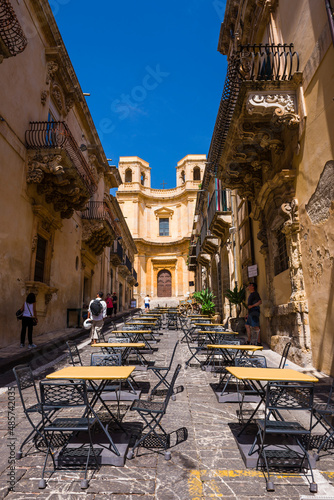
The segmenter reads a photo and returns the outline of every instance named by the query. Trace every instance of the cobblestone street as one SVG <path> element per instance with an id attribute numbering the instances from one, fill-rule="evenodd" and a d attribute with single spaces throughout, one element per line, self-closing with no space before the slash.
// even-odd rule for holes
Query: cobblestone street
<path id="1" fill-rule="evenodd" d="M 172 499 L 193 500 L 214 498 L 233 499 L 258 499 L 262 498 L 294 500 L 305 498 L 334 498 L 334 467 L 332 457 L 320 457 L 315 474 L 318 485 L 318 495 L 311 495 L 307 480 L 302 476 L 276 475 L 275 479 L 276 492 L 267 493 L 263 473 L 254 469 L 246 469 L 231 431 L 230 424 L 237 423 L 237 403 L 219 403 L 210 385 L 218 381 L 213 373 L 203 371 L 197 366 L 184 369 L 185 362 L 189 357 L 188 346 L 182 342 L 177 349 L 173 369 L 178 361 L 183 365 L 175 386 L 184 385 L 184 391 L 176 395 L 176 401 L 170 401 L 163 426 L 170 433 L 184 426 L 188 431 L 188 439 L 174 447 L 172 435 L 171 461 L 165 461 L 164 454 L 141 447 L 132 460 L 126 460 L 124 467 L 102 466 L 99 471 L 90 471 L 90 487 L 86 490 L 80 490 L 80 473 L 58 471 L 49 479 L 45 491 L 37 488 L 45 455 L 25 446 L 23 458 L 15 464 L 16 483 L 13 491 L 8 491 L 9 456 L 8 437 L 8 396 L 13 393 L 2 388 L 1 399 L 1 484 L 0 497 L 8 499 L 74 499 L 80 496 L 89 499 L 103 498 L 128 500 L 138 498 L 166 500 Z M 182 338 L 182 331 L 165 330 L 157 349 L 150 357 L 158 367 L 168 364 L 176 340 Z M 15 445 L 17 449 L 24 436 L 30 431 L 22 410 L 18 390 L 15 394 Z M 153 372 L 136 370 L 135 379 L 148 393 L 149 384 L 156 383 Z M 79 345 L 84 364 L 89 364 L 92 349 L 86 340 Z M 139 417 L 128 410 L 123 402 L 120 409 L 124 414 L 123 422 L 140 421 Z M 266 348 L 264 350 L 269 366 L 276 366 L 280 356 Z M 63 359 L 48 369 L 48 373 L 69 364 Z M 37 377 L 44 378 L 47 372 L 42 372 Z M 296 366 L 289 362 L 289 368 Z"/>

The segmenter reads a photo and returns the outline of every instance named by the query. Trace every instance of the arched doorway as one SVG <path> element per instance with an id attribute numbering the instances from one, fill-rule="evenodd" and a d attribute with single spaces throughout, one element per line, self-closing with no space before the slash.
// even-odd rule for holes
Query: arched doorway
<path id="1" fill-rule="evenodd" d="M 171 297 L 172 295 L 172 283 L 171 274 L 168 270 L 164 269 L 164 270 L 159 271 L 157 278 L 157 296 L 160 297 Z"/>

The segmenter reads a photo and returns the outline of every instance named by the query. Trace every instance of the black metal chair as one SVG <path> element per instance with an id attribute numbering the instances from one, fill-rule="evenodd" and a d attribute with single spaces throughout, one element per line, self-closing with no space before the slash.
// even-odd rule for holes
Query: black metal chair
<path id="1" fill-rule="evenodd" d="M 311 477 L 310 486 L 310 492 L 316 493 L 317 489 L 309 456 L 308 449 L 312 426 L 312 413 L 314 388 L 312 384 L 304 384 L 273 382 L 268 382 L 266 389 L 265 412 L 264 419 L 256 419 L 258 432 L 249 454 L 253 453 L 257 443 L 258 458 L 257 467 L 262 469 L 266 478 L 266 491 L 274 491 L 275 487 L 270 475 L 270 469 L 287 469 L 292 473 L 305 471 L 305 475 L 308 476 L 307 468 Z M 289 410 L 289 419 L 295 411 L 304 411 L 308 418 L 308 422 L 303 425 L 296 419 L 285 421 L 280 413 Z M 304 466 L 306 460 L 308 467 Z M 276 442 L 272 439 L 276 437 Z"/>
<path id="2" fill-rule="evenodd" d="M 80 365 L 82 366 L 83 363 L 82 362 L 79 350 L 75 341 L 66 341 L 66 344 L 68 348 L 68 352 L 71 363 L 73 366 Z"/>
<path id="3" fill-rule="evenodd" d="M 153 388 L 151 391 L 150 396 L 152 397 L 156 394 L 158 394 L 158 388 L 162 383 L 168 391 L 170 384 L 167 380 L 167 377 L 170 371 L 173 361 L 175 355 L 176 349 L 179 343 L 179 341 L 178 340 L 175 344 L 170 360 L 169 365 L 164 367 L 160 366 L 148 366 L 147 368 L 148 370 L 152 370 L 154 374 L 158 377 L 159 381 Z M 173 394 L 171 399 L 175 400 L 176 398 L 175 394 Z M 160 390 L 161 394 L 165 392 Z"/>
<path id="4" fill-rule="evenodd" d="M 317 446 L 316 459 L 319 459 L 320 453 L 322 450 L 326 450 L 333 449 L 334 445 L 334 427 L 332 418 L 334 415 L 334 402 L 333 398 L 334 382 L 334 378 L 329 390 L 328 397 L 326 402 L 317 401 L 313 403 L 312 411 L 315 419 L 315 422 L 312 427 L 312 431 L 319 423 L 324 430 L 324 434 L 317 436 L 313 436 L 316 438 Z"/>
<path id="5" fill-rule="evenodd" d="M 163 448 L 165 451 L 165 459 L 168 460 L 171 458 L 171 452 L 167 450 L 170 446 L 170 436 L 161 425 L 161 421 L 166 412 L 169 401 L 173 393 L 175 383 L 182 365 L 178 364 L 173 375 L 172 379 L 165 398 L 163 401 L 141 400 L 135 400 L 132 404 L 130 410 L 133 411 L 137 411 L 141 418 L 144 420 L 145 424 L 142 430 L 140 438 L 138 437 L 132 449 L 128 451 L 127 456 L 128 459 L 133 458 L 135 449 L 142 445 L 148 448 Z M 179 429 L 178 442 L 183 441 L 187 439 L 187 429 L 184 428 Z"/>
<path id="6" fill-rule="evenodd" d="M 284 369 L 288 355 L 291 346 L 291 342 L 287 342 L 289 343 L 286 343 L 281 356 L 280 362 L 278 368 L 280 369 Z"/>
<path id="7" fill-rule="evenodd" d="M 22 459 L 23 448 L 30 440 L 34 441 L 36 448 L 39 449 L 38 439 L 42 440 L 44 445 L 44 438 L 41 432 L 43 425 L 42 410 L 39 393 L 36 386 L 31 368 L 28 364 L 22 364 L 13 368 L 13 372 L 15 377 L 24 413 L 28 421 L 32 427 L 32 431 L 28 435 L 21 444 L 20 448 L 16 454 L 16 459 Z M 24 391 L 29 389 L 32 389 L 34 402 L 27 407 Z M 46 412 L 45 418 L 50 417 L 50 419 L 55 411 Z M 35 423 L 36 418 L 34 416 L 38 416 L 38 420 Z M 31 400 L 31 396 L 29 393 L 29 400 Z"/>
<path id="8" fill-rule="evenodd" d="M 86 386 L 85 382 L 53 382 L 43 381 L 40 384 L 41 396 L 41 402 L 43 422 L 43 434 L 47 447 L 47 452 L 39 485 L 40 490 L 46 488 L 46 481 L 44 477 L 49 455 L 51 456 L 53 464 L 53 472 L 60 469 L 80 469 L 85 465 L 85 470 L 84 477 L 81 481 L 81 488 L 86 489 L 89 485 L 87 474 L 88 469 L 92 464 L 91 458 L 94 458 L 95 468 L 98 469 L 99 465 L 97 450 L 94 450 L 91 434 L 91 428 L 94 422 L 90 417 L 91 409 L 89 405 Z M 83 431 L 90 441 L 87 444 L 79 443 L 79 445 L 71 444 L 71 438 L 75 433 L 78 437 Z M 47 414 L 51 410 L 62 410 L 62 416 L 58 416 L 51 421 Z M 76 416 L 76 408 L 79 412 L 81 416 Z M 55 452 L 56 448 L 60 449 L 57 454 Z"/>

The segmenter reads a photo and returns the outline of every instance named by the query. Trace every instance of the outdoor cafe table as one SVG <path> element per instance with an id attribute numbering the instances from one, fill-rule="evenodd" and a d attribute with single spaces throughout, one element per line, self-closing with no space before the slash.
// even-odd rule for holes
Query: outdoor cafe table
<path id="1" fill-rule="evenodd" d="M 121 330 L 115 330 L 110 333 L 115 334 L 121 334 L 123 338 L 127 338 L 131 343 L 144 343 L 146 348 L 150 350 L 152 349 L 152 347 L 144 336 L 145 334 L 152 333 L 151 330 L 137 330 L 127 329 L 123 329 Z"/>
<path id="2" fill-rule="evenodd" d="M 241 353 L 242 356 L 246 356 L 249 352 L 253 352 L 263 350 L 263 346 L 245 345 L 223 344 L 208 344 L 207 348 L 212 350 L 204 364 L 209 365 L 212 359 L 214 363 L 214 357 L 217 355 L 221 355 L 225 361 L 233 363 L 236 355 Z M 224 331 L 219 333 L 225 333 Z M 234 333 L 233 331 L 229 333 Z"/>
<path id="3" fill-rule="evenodd" d="M 199 335 L 204 336 L 204 342 L 202 343 L 209 343 L 214 344 L 218 343 L 219 339 L 219 337 L 226 337 L 238 335 L 238 332 L 230 331 L 226 331 L 206 330 L 200 330 L 196 332 Z"/>
<path id="4" fill-rule="evenodd" d="M 89 407 L 107 438 L 110 444 L 112 449 L 117 456 L 121 455 L 115 444 L 109 432 L 107 423 L 105 426 L 94 409 L 95 405 L 100 402 L 114 421 L 122 431 L 126 432 L 118 418 L 112 413 L 101 397 L 101 395 L 108 382 L 113 381 L 123 381 L 127 380 L 135 369 L 135 366 L 72 366 L 70 367 L 66 367 L 47 375 L 46 378 L 50 380 L 57 380 L 64 379 L 73 381 L 74 380 L 83 380 L 88 382 L 94 394 L 92 398 L 89 402 Z M 100 383 L 93 383 L 97 381 Z"/>
<path id="5" fill-rule="evenodd" d="M 121 348 L 121 359 L 122 365 L 127 359 L 133 351 L 142 365 L 147 365 L 147 361 L 143 355 L 138 351 L 145 348 L 145 343 L 141 342 L 115 342 L 111 343 L 105 342 L 103 343 L 97 343 L 92 345 L 92 347 L 99 347 L 104 350 L 108 353 L 117 353 Z"/>
<path id="6" fill-rule="evenodd" d="M 285 382 L 308 383 L 313 383 L 318 382 L 317 378 L 313 376 L 305 374 L 296 370 L 286 368 L 282 369 L 276 368 L 267 368 L 245 367 L 231 366 L 225 368 L 229 373 L 237 379 L 249 382 L 254 390 L 260 398 L 260 401 L 247 421 L 238 434 L 238 436 L 248 427 L 261 404 L 265 399 L 265 392 L 266 384 L 263 385 L 262 382 Z"/>

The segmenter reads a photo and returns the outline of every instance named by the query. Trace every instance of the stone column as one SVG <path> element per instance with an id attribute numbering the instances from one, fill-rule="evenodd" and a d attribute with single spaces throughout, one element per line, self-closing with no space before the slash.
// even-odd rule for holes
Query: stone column
<path id="1" fill-rule="evenodd" d="M 299 360 L 302 364 L 311 363 L 312 359 L 311 352 L 311 343 L 308 316 L 308 305 L 305 290 L 300 239 L 300 229 L 298 209 L 298 203 L 297 199 L 293 199 L 290 203 L 286 203 L 281 206 L 282 211 L 288 218 L 284 224 L 282 230 L 286 236 L 287 248 L 289 259 L 289 266 L 291 286 L 292 292 L 289 303 L 284 306 L 292 313 L 293 313 L 296 319 L 293 334 L 296 347 L 300 349 Z"/>

